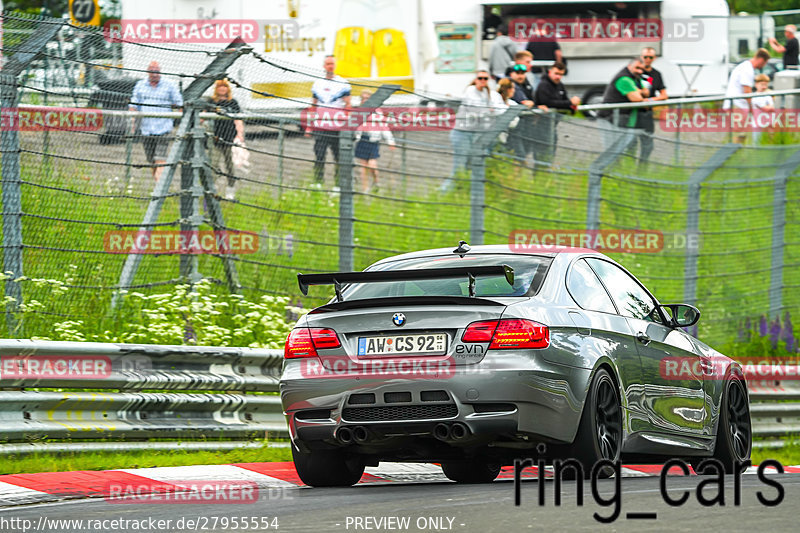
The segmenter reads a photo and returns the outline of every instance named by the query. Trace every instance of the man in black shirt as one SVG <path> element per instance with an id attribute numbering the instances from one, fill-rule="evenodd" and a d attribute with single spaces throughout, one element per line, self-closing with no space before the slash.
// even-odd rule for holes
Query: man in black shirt
<path id="1" fill-rule="evenodd" d="M 572 113 L 580 103 L 580 98 L 576 96 L 570 98 L 561 80 L 565 73 L 566 67 L 563 63 L 555 62 L 548 70 L 541 80 L 534 95 L 534 99 L 539 109 L 546 111 L 550 109 L 562 110 Z M 557 125 L 561 115 L 557 113 L 548 113 L 539 117 L 539 127 L 535 129 L 542 145 L 540 160 L 551 162 L 555 152 L 557 141 Z"/>
<path id="2" fill-rule="evenodd" d="M 646 47 L 642 49 L 640 58 L 644 67 L 641 79 L 643 87 L 647 92 L 644 96 L 650 96 L 653 101 L 666 100 L 668 97 L 662 75 L 659 71 L 652 66 L 653 63 L 656 58 L 656 52 L 654 48 L 650 47 Z M 640 155 L 641 161 L 646 161 L 649 157 L 653 149 L 654 119 L 652 108 L 641 108 L 639 118 L 639 126 L 643 128 L 646 133 L 640 136 Z"/>
<path id="3" fill-rule="evenodd" d="M 550 61 L 564 63 L 563 56 L 560 46 L 556 40 L 556 33 L 548 34 L 543 30 L 543 26 L 547 23 L 544 19 L 536 20 L 536 29 L 533 33 L 534 35 L 527 44 L 526 49 L 533 54 L 533 58 L 537 61 Z M 538 77 L 543 71 L 542 67 L 533 67 L 532 71 Z"/>
<path id="4" fill-rule="evenodd" d="M 784 32 L 786 39 L 786 46 L 780 45 L 774 37 L 769 37 L 769 43 L 772 49 L 779 53 L 783 53 L 783 65 L 784 69 L 798 69 L 798 55 L 800 55 L 800 44 L 795 36 L 796 30 L 796 26 L 791 24 L 784 27 Z"/>

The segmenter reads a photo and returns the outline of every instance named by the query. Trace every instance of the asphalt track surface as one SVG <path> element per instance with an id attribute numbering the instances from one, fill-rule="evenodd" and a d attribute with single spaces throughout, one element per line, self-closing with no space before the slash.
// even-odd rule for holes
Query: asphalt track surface
<path id="1" fill-rule="evenodd" d="M 299 488 L 272 491 L 251 504 L 193 504 L 115 503 L 99 499 L 70 501 L 12 508 L 0 511 L 0 531 L 12 533 L 23 531 L 24 520 L 28 520 L 29 531 L 67 532 L 146 531 L 172 532 L 199 531 L 219 532 L 262 531 L 322 532 L 333 531 L 402 531 L 511 532 L 522 531 L 797 531 L 800 496 L 800 474 L 770 474 L 769 479 L 780 484 L 785 492 L 782 503 L 771 507 L 764 506 L 757 497 L 757 493 L 774 502 L 778 497 L 778 490 L 751 474 L 741 476 L 741 503 L 734 505 L 734 477 L 724 476 L 725 505 L 702 506 L 695 495 L 699 486 L 708 499 L 718 495 L 717 476 L 668 477 L 666 481 L 670 496 L 678 499 L 685 490 L 691 494 L 685 504 L 671 508 L 662 498 L 658 476 L 621 478 L 621 491 L 617 494 L 615 480 L 600 480 L 597 484 L 599 496 L 610 501 L 619 493 L 619 518 L 605 525 L 594 518 L 594 513 L 605 518 L 613 515 L 616 505 L 599 505 L 593 497 L 590 480 L 583 485 L 584 506 L 576 505 L 578 483 L 565 480 L 561 488 L 562 505 L 554 506 L 554 481 L 545 480 L 545 505 L 538 506 L 538 480 L 524 480 L 521 485 L 521 506 L 514 506 L 514 483 L 509 479 L 485 485 L 460 485 L 448 482 L 425 482 L 364 485 L 347 488 Z M 104 520 L 107 527 L 87 529 L 88 520 Z M 84 520 L 82 526 L 59 524 L 56 520 Z M 233 519 L 249 521 L 249 527 L 233 527 Z M 630 513 L 655 513 L 655 518 L 638 518 Z M 111 520 L 129 520 L 126 524 Z"/>

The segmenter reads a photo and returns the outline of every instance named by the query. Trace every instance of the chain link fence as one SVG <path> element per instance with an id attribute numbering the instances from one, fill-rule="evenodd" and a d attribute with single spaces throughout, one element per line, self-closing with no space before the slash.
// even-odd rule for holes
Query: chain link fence
<path id="1" fill-rule="evenodd" d="M 520 109 L 496 110 L 494 119 L 465 145 L 453 147 L 452 130 L 395 131 L 393 137 L 381 136 L 375 178 L 356 157 L 357 131 L 330 131 L 338 148 L 338 163 L 328 149 L 321 165 L 313 149 L 320 132 L 309 135 L 303 112 L 311 103 L 311 86 L 325 74 L 273 61 L 239 41 L 225 47 L 108 42 L 99 32 L 53 20 L 5 12 L 4 19 L 2 89 L 4 126 L 12 116 L 19 126 L 2 128 L 3 242 L 7 319 L 1 335 L 9 337 L 53 336 L 60 322 L 99 320 L 125 304 L 124 291 L 167 291 L 176 285 L 211 280 L 219 291 L 233 291 L 255 299 L 264 294 L 289 296 L 295 304 L 310 308 L 328 299 L 321 288 L 300 299 L 295 274 L 364 268 L 384 256 L 421 249 L 456 245 L 461 238 L 473 244 L 508 244 L 514 230 L 633 230 L 662 232 L 661 247 L 652 253 L 609 253 L 633 272 L 664 302 L 693 302 L 703 311 L 698 336 L 714 344 L 732 340 L 747 317 L 797 315 L 800 253 L 800 145 L 730 145 L 727 133 L 679 134 L 657 130 L 654 138 L 608 128 L 608 121 L 545 113 L 518 115 Z M 350 82 L 351 105 L 458 107 L 458 103 L 438 95 L 415 94 L 405 89 Z M 137 82 L 150 76 L 153 61 L 159 63 L 161 79 L 174 83 L 182 95 L 182 104 L 130 111 Z M 172 120 L 157 183 L 146 155 L 139 120 Z M 239 110 L 211 100 L 216 80 L 228 78 Z M 245 134 L 244 148 L 220 134 L 219 124 L 241 121 Z M 60 36 L 68 30 L 74 47 L 66 49 Z M 653 143 L 649 157 L 642 157 L 642 144 Z M 147 235 L 148 249 L 138 248 L 140 235 Z"/>

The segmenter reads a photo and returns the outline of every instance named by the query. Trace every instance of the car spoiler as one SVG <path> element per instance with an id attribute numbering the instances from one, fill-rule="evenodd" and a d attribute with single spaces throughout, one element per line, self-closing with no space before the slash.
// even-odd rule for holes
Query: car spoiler
<path id="1" fill-rule="evenodd" d="M 504 276 L 508 284 L 513 286 L 514 280 L 514 269 L 505 264 L 492 266 L 474 266 L 426 269 L 348 272 L 343 272 L 312 274 L 298 274 L 298 282 L 300 290 L 306 296 L 310 285 L 334 285 L 338 302 L 343 301 L 342 294 L 342 284 L 439 279 L 466 277 L 469 282 L 469 297 L 475 297 L 475 281 L 477 277 L 498 276 Z"/>

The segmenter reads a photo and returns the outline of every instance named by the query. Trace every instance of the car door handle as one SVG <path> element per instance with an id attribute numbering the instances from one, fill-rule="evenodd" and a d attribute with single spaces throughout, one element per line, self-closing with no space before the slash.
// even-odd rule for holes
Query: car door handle
<path id="1" fill-rule="evenodd" d="M 636 336 L 636 339 L 644 345 L 650 344 L 651 340 L 651 339 L 647 334 L 643 332 L 639 332 Z"/>

